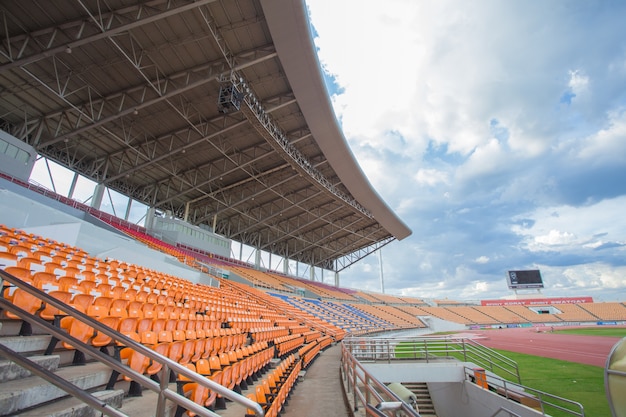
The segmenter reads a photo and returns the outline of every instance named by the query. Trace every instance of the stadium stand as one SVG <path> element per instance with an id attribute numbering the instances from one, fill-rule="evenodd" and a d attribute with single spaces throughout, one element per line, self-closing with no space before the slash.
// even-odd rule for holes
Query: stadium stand
<path id="1" fill-rule="evenodd" d="M 315 328 L 281 314 L 252 288 L 226 282 L 219 288 L 197 285 L 178 278 L 125 263 L 94 258 L 76 248 L 69 248 L 50 241 L 43 245 L 40 237 L 3 227 L 2 234 L 11 237 L 12 247 L 21 246 L 25 248 L 18 256 L 34 257 L 36 252 L 43 252 L 35 258 L 45 267 L 59 253 L 63 251 L 65 262 L 56 264 L 53 277 L 48 280 L 50 294 L 95 318 L 112 329 L 128 334 L 153 350 L 191 369 L 206 369 L 205 363 L 219 362 L 210 374 L 211 379 L 219 372 L 221 385 L 239 391 L 251 376 L 267 366 L 274 356 L 282 357 L 293 351 L 306 347 L 306 352 L 302 352 L 305 362 L 294 367 L 308 366 L 316 355 L 335 339 L 322 331 L 333 326 L 314 319 L 308 320 Z M 57 323 L 60 328 L 81 341 L 106 351 L 108 347 L 135 371 L 156 378 L 162 368 L 161 364 L 150 361 L 141 353 L 114 343 L 113 339 L 82 322 L 42 303 L 38 298 L 12 286 L 7 286 L 2 294 L 14 304 L 43 319 Z M 181 392 L 207 406 L 219 403 L 219 396 L 188 381 L 181 384 Z M 68 343 L 57 344 L 57 339 L 53 337 L 45 350 L 50 355 L 60 350 L 74 352 L 73 364 L 85 364 L 85 356 Z M 259 332 L 252 331 L 252 327 L 260 322 L 270 324 L 266 328 L 271 331 L 267 340 L 256 340 Z M 71 291 L 58 290 L 61 280 L 67 276 L 65 268 L 74 268 Z M 295 377 L 290 376 L 278 401 L 288 395 L 284 390 L 292 388 Z M 19 316 L 5 311 L 4 320 L 22 322 Z M 34 285 L 35 269 L 25 270 L 27 281 Z M 131 384 L 129 391 L 132 395 L 140 395 L 140 388 Z M 100 286 L 105 279 L 110 290 L 104 296 Z M 156 306 L 148 301 L 152 294 L 158 294 Z M 117 376 L 114 372 L 109 383 L 110 387 L 115 386 Z M 97 285 L 89 287 L 79 285 L 91 280 Z M 157 315 L 143 316 L 144 311 L 152 312 L 158 309 Z M 293 323 L 290 327 L 275 326 L 285 322 Z M 342 335 L 338 328 L 334 334 Z M 82 274 L 88 270 L 94 274 Z M 129 380 L 125 374 L 121 380 Z M 47 255 L 50 261 L 42 260 Z"/>
<path id="2" fill-rule="evenodd" d="M 610 321 L 617 320 L 623 320 L 626 313 L 626 307 L 624 303 L 614 302 L 605 302 L 603 303 L 589 303 L 579 304 L 579 307 L 588 312 L 593 316 L 601 320 L 606 320 Z"/>
<path id="3" fill-rule="evenodd" d="M 625 320 L 626 308 L 622 303 L 561 304 L 552 314 L 546 314 L 549 305 L 477 306 L 449 303 L 446 307 L 425 305 L 424 300 L 370 293 L 329 290 L 312 283 L 306 290 L 320 298 L 305 298 L 288 291 L 296 279 L 231 265 L 231 271 L 245 278 L 250 284 L 215 277 L 220 286 L 197 284 L 163 272 L 113 259 L 93 257 L 80 248 L 62 244 L 51 239 L 2 225 L 0 229 L 0 253 L 13 255 L 1 257 L 3 270 L 46 292 L 50 295 L 191 370 L 198 372 L 236 392 L 250 392 L 249 398 L 262 399 L 268 416 L 279 412 L 288 393 L 295 385 L 294 369 L 306 369 L 325 348 L 349 335 L 372 334 L 392 330 L 425 328 L 419 317 L 429 315 L 468 326 L 496 326 L 518 324 L 589 322 L 600 320 Z M 151 361 L 143 354 L 118 342 L 111 337 L 43 302 L 20 288 L 4 286 L 3 297 L 87 344 L 117 358 L 135 371 L 155 379 L 164 378 L 178 386 L 177 391 L 208 408 L 223 409 L 228 404 L 221 395 L 180 375 L 161 375 L 162 365 Z M 52 337 L 43 349 L 48 356 L 60 355 L 68 358 L 60 366 L 90 365 L 90 360 L 72 345 Z M 38 337 L 17 315 L 4 310 L 2 318 L 4 336 Z M 127 385 L 123 391 L 132 396 L 143 395 L 141 387 L 127 376 L 112 371 L 105 385 L 110 389 Z M 138 241 L 154 250 L 173 255 L 173 248 L 158 239 L 139 237 Z M 204 268 L 192 255 L 175 258 L 189 266 Z M 286 364 L 270 368 L 271 360 Z M 186 410 L 179 408 L 176 412 L 182 416 Z"/>

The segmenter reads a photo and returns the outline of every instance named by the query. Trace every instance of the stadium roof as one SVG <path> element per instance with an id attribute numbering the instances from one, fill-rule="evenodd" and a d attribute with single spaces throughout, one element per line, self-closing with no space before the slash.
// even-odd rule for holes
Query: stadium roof
<path id="1" fill-rule="evenodd" d="M 0 47 L 0 122 L 3 129 L 36 148 L 37 152 L 95 181 L 164 212 L 169 212 L 194 224 L 215 224 L 215 232 L 265 251 L 316 266 L 339 271 L 392 240 L 405 238 L 412 232 L 386 205 L 369 183 L 349 150 L 332 110 L 313 45 L 304 1 L 278 0 L 139 0 L 6 0 L 0 4 L 3 42 Z"/>

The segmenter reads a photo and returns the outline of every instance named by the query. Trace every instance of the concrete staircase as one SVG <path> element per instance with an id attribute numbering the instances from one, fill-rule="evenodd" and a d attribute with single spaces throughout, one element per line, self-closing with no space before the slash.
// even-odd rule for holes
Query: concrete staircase
<path id="1" fill-rule="evenodd" d="M 51 336 L 43 333 L 35 328 L 32 336 L 18 336 L 20 325 L 17 320 L 0 320 L 0 344 L 21 355 L 79 388 L 83 389 L 107 404 L 130 416 L 151 417 L 156 415 L 157 394 L 145 389 L 140 397 L 127 397 L 129 383 L 119 380 L 111 391 L 105 389 L 112 371 L 105 365 L 99 362 L 87 360 L 84 365 L 72 365 L 74 352 L 61 347 L 60 342 L 52 355 L 42 355 L 50 342 Z M 71 396 L 61 389 L 0 355 L 0 416 L 17 416 L 32 417 L 39 416 L 70 417 L 98 417 L 102 415 L 102 410 L 98 410 Z M 174 416 L 176 406 L 168 401 L 165 416 Z M 175 384 L 172 384 L 171 389 L 175 390 Z"/>
<path id="2" fill-rule="evenodd" d="M 415 394 L 419 411 L 419 414 L 423 417 L 437 417 L 434 406 L 428 388 L 427 383 L 423 382 L 405 382 L 401 384 Z"/>

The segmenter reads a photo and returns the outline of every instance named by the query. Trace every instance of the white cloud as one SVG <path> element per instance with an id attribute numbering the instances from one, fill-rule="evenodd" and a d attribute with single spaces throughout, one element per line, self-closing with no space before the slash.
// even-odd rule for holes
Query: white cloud
<path id="1" fill-rule="evenodd" d="M 581 148 L 577 156 L 582 162 L 597 165 L 601 164 L 614 163 L 626 164 L 626 124 L 626 111 L 620 109 L 609 113 L 608 126 L 590 135 L 582 141 Z"/>
<path id="2" fill-rule="evenodd" d="M 599 240 L 593 236 L 601 234 L 607 239 L 614 241 L 626 241 L 626 216 L 623 215 L 626 196 L 603 201 L 593 204 L 579 207 L 567 206 L 555 206 L 539 208 L 530 213 L 525 213 L 515 217 L 521 219 L 534 219 L 533 227 L 521 228 L 515 225 L 511 228 L 517 233 L 530 238 L 534 242 L 543 245 L 563 245 L 575 243 L 586 245 Z"/>
<path id="3" fill-rule="evenodd" d="M 485 264 L 489 262 L 489 257 L 483 255 L 477 258 L 476 258 L 475 262 L 481 264 Z"/>
<path id="4" fill-rule="evenodd" d="M 434 186 L 438 184 L 448 184 L 449 182 L 448 173 L 446 172 L 434 169 L 419 169 L 416 175 L 415 174 L 415 179 L 419 185 Z"/>
<path id="5" fill-rule="evenodd" d="M 546 235 L 536 236 L 534 240 L 538 247 L 553 246 L 558 246 L 571 244 L 576 241 L 576 237 L 573 233 L 563 232 L 556 230 L 552 230 Z"/>
<path id="6" fill-rule="evenodd" d="M 579 70 L 570 70 L 569 73 L 570 78 L 569 79 L 568 85 L 572 92 L 578 96 L 587 91 L 589 84 L 589 77 L 585 75 Z"/>
<path id="7" fill-rule="evenodd" d="M 381 2 L 309 0 L 313 23 L 319 33 L 320 60 L 342 88 L 333 101 L 352 151 L 377 190 L 415 233 L 405 241 L 395 243 L 384 262 L 393 266 L 386 279 L 386 291 L 428 298 L 499 298 L 507 294 L 503 272 L 508 268 L 537 266 L 547 271 L 554 290 L 563 291 L 562 295 L 603 294 L 602 285 L 620 285 L 619 275 L 625 263 L 626 219 L 623 213 L 626 202 L 626 94 L 626 57 L 621 41 L 626 35 L 623 21 L 626 5 L 586 2 L 573 9 L 568 1 L 532 2 L 517 0 L 502 2 L 489 0 L 420 2 L 405 0 Z M 356 286 L 365 281 L 376 286 L 375 267 L 367 280 L 352 267 L 341 274 L 343 282 Z M 583 271 L 594 280 L 571 279 L 573 271 Z"/>

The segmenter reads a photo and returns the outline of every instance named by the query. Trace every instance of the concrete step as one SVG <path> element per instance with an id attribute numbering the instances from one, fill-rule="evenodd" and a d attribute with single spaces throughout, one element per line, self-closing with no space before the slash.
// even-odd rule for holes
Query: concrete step
<path id="1" fill-rule="evenodd" d="M 22 327 L 22 320 L 3 318 L 0 321 L 0 336 L 6 337 L 11 336 L 18 336 Z M 32 335 L 44 335 L 48 334 L 46 329 L 37 325 L 33 325 L 31 328 Z"/>
<path id="2" fill-rule="evenodd" d="M 31 376 L 30 371 L 13 362 L 6 360 L 0 360 L 0 381 L 5 382 L 28 377 Z M 52 372 L 56 371 L 59 365 L 60 359 L 59 355 L 51 355 L 45 356 L 41 355 L 29 356 L 28 359 L 36 363 L 46 369 Z"/>
<path id="3" fill-rule="evenodd" d="M 129 416 L 156 417 L 158 400 L 158 394 L 149 390 L 144 390 L 141 397 L 126 397 L 120 409 L 121 412 Z M 176 406 L 172 401 L 167 401 L 163 413 L 163 417 L 174 417 L 176 410 Z M 169 389 L 176 390 L 175 384 L 170 384 Z"/>
<path id="4" fill-rule="evenodd" d="M 10 336 L 0 337 L 0 343 L 12 350 L 26 356 L 43 354 L 47 349 L 52 337 L 49 335 L 34 335 L 30 336 Z M 65 349 L 59 341 L 53 353 L 54 354 L 60 356 L 59 366 L 71 365 L 74 357 L 74 350 Z"/>
<path id="5" fill-rule="evenodd" d="M 0 343 L 1 343 L 10 349 L 18 353 L 25 354 L 43 353 L 49 345 L 51 339 L 51 335 L 35 335 L 31 336 L 8 336 L 0 338 Z"/>
<path id="6" fill-rule="evenodd" d="M 424 417 L 436 417 L 435 409 L 429 392 L 427 383 L 423 382 L 407 382 L 402 384 L 416 396 L 416 400 L 420 415 Z"/>
<path id="7" fill-rule="evenodd" d="M 0 416 L 12 414 L 29 408 L 38 406 L 44 403 L 66 397 L 67 393 L 37 376 L 31 376 L 0 384 Z M 55 373 L 62 378 L 82 389 L 89 390 L 105 386 L 108 381 L 111 374 L 111 369 L 100 363 L 87 363 L 86 365 L 78 366 L 71 366 L 59 368 Z"/>
<path id="8" fill-rule="evenodd" d="M 100 417 L 102 414 L 101 410 L 97 410 L 84 403 L 80 399 L 69 397 L 58 401 L 47 404 L 43 407 L 20 413 L 18 417 L 40 417 L 44 415 L 48 417 Z M 124 396 L 124 390 L 110 390 L 108 391 L 101 391 L 93 392 L 92 395 L 109 405 L 118 409 L 122 407 Z"/>

